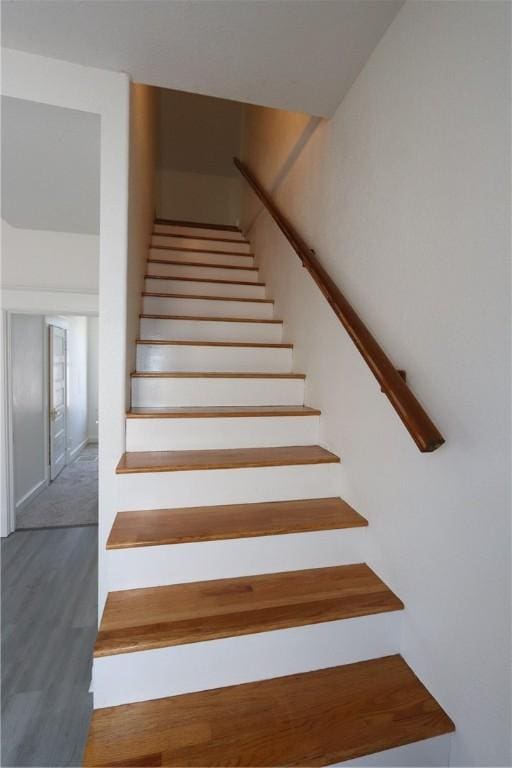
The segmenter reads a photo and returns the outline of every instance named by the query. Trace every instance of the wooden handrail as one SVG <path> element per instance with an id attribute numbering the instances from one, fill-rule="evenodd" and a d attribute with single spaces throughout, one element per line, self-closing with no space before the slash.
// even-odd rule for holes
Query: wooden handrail
<path id="1" fill-rule="evenodd" d="M 432 452 L 445 443 L 444 439 L 402 377 L 363 322 L 311 250 L 271 199 L 246 164 L 235 157 L 233 162 L 266 208 L 293 248 L 352 339 L 421 452 Z"/>

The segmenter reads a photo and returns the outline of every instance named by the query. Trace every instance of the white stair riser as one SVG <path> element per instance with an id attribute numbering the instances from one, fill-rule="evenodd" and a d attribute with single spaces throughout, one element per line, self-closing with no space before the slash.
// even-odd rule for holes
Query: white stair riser
<path id="1" fill-rule="evenodd" d="M 237 406 L 280 405 L 302 405 L 304 401 L 304 379 L 292 379 L 206 378 L 141 378 L 133 377 L 132 382 L 132 406 L 138 407 L 228 406 L 233 405 Z"/>
<path id="2" fill-rule="evenodd" d="M 143 472 L 119 474 L 117 478 L 118 511 L 153 509 L 290 500 L 337 496 L 339 492 L 339 464 L 315 464 L 309 465 L 180 471 L 172 472 Z"/>
<path id="3" fill-rule="evenodd" d="M 374 753 L 363 757 L 330 765 L 333 768 L 337 768 L 337 766 L 379 768 L 445 768 L 449 765 L 451 738 L 451 734 L 447 734 Z"/>
<path id="4" fill-rule="evenodd" d="M 222 418 L 128 418 L 126 424 L 126 451 L 137 451 L 191 450 L 258 447 L 271 447 L 291 445 L 309 445 L 318 443 L 319 425 L 319 416 L 259 417 L 237 417 Z"/>
<path id="5" fill-rule="evenodd" d="M 171 696 L 304 672 L 361 661 L 398 652 L 401 612 L 393 612 L 209 641 L 98 658 L 94 660 L 93 683 L 95 708 L 104 707 Z"/>
<path id="6" fill-rule="evenodd" d="M 280 343 L 282 336 L 282 323 L 234 322 L 212 321 L 141 318 L 140 323 L 140 338 L 149 339 L 163 339 L 183 340 L 270 343 Z"/>
<path id="7" fill-rule="evenodd" d="M 144 372 L 188 371 L 198 372 L 207 371 L 248 372 L 290 372 L 292 367 L 292 352 L 291 348 L 273 347 L 235 347 L 172 345 L 164 345 L 138 344 L 136 359 L 137 371 Z"/>
<path id="8" fill-rule="evenodd" d="M 226 242 L 219 240 L 184 238 L 177 236 L 159 235 L 154 233 L 151 240 L 151 245 L 155 246 L 158 245 L 168 246 L 174 248 L 181 248 L 196 251 L 204 250 L 205 251 L 231 252 L 245 254 L 251 253 L 251 247 L 249 243 L 241 242 Z"/>
<path id="9" fill-rule="evenodd" d="M 257 319 L 273 319 L 274 303 L 266 302 L 234 301 L 228 301 L 192 298 L 175 298 L 143 296 L 143 314 L 159 314 L 189 316 L 224 317 L 237 317 Z"/>
<path id="10" fill-rule="evenodd" d="M 209 229 L 207 228 L 173 224 L 161 224 L 155 223 L 154 228 L 154 233 L 159 233 L 177 235 L 231 239 L 235 241 L 240 241 L 245 239 L 241 232 L 225 229 L 227 230 L 213 228 Z"/>
<path id="11" fill-rule="evenodd" d="M 194 295 L 219 296 L 219 295 L 232 297 L 261 299 L 266 298 L 265 286 L 257 285 L 240 285 L 236 283 L 219 283 L 203 281 L 199 281 L 158 279 L 152 279 L 149 277 L 145 279 L 145 290 L 149 292 L 155 292 Z"/>
<path id="12" fill-rule="evenodd" d="M 197 252 L 182 250 L 171 250 L 164 248 L 158 248 L 150 247 L 150 258 L 162 260 L 176 261 L 197 262 L 219 265 L 227 264 L 237 266 L 255 266 L 254 261 L 254 256 L 250 255 L 245 256 L 206 252 Z"/>
<path id="13" fill-rule="evenodd" d="M 153 275 L 187 277 L 197 279 L 213 279 L 252 282 L 258 282 L 259 279 L 257 270 L 245 269 L 235 269 L 210 266 L 199 266 L 167 263 L 169 264 L 152 261 L 148 261 L 146 272 Z"/>
<path id="14" fill-rule="evenodd" d="M 107 555 L 109 579 L 109 589 L 113 591 L 210 580 L 305 569 L 350 564 L 364 561 L 365 527 L 344 530 L 322 531 L 217 541 L 108 550 Z"/>

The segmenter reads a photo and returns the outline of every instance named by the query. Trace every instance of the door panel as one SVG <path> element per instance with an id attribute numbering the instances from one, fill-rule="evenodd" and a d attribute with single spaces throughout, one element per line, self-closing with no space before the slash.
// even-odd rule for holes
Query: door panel
<path id="1" fill-rule="evenodd" d="M 54 480 L 66 464 L 66 446 L 67 442 L 66 427 L 66 330 L 56 326 L 49 325 L 49 337 L 50 381 L 49 385 L 50 401 L 49 451 L 50 459 L 50 479 Z"/>

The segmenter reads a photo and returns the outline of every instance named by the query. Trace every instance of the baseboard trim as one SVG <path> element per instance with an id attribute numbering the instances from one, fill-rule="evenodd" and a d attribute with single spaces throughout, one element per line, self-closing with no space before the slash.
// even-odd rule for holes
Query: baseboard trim
<path id="1" fill-rule="evenodd" d="M 68 455 L 68 459 L 67 464 L 71 463 L 77 458 L 79 454 L 83 449 L 89 442 L 89 438 L 85 438 L 80 444 L 70 451 Z"/>
<path id="2" fill-rule="evenodd" d="M 44 478 L 39 482 L 29 491 L 16 503 L 15 508 L 16 512 L 18 512 L 25 508 L 28 504 L 42 492 L 49 484 L 48 478 Z"/>

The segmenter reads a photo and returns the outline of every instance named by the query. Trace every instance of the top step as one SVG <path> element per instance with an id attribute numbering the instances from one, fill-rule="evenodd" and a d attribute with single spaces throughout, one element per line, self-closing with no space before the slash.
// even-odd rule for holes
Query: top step
<path id="1" fill-rule="evenodd" d="M 160 219 L 156 219 L 154 225 L 154 232 L 164 234 L 172 234 L 176 235 L 218 238 L 239 241 L 245 241 L 244 235 L 237 227 L 230 225 L 221 225 L 193 222 L 177 221 Z"/>

